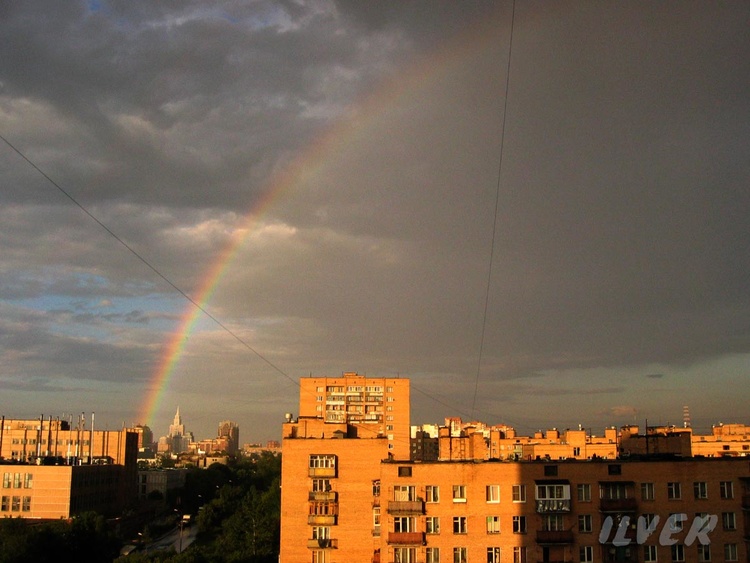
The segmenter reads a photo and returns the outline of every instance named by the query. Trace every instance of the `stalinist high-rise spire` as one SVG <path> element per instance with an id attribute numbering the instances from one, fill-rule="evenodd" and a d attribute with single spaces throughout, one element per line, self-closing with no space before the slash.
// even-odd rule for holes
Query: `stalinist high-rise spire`
<path id="1" fill-rule="evenodd" d="M 185 427 L 181 419 L 179 405 L 174 418 L 173 424 L 169 427 L 169 437 L 181 436 L 185 435 Z"/>

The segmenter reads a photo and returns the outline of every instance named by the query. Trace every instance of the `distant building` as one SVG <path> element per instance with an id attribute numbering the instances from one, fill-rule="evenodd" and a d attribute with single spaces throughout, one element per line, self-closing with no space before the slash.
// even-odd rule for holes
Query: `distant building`
<path id="1" fill-rule="evenodd" d="M 178 407 L 172 424 L 170 425 L 168 435 L 159 438 L 157 449 L 158 453 L 166 453 L 177 454 L 189 451 L 191 444 L 194 440 L 192 433 L 186 431 L 185 426 L 182 421 L 179 407 Z"/>
<path id="2" fill-rule="evenodd" d="M 239 428 L 237 424 L 231 421 L 223 421 L 219 423 L 217 436 L 218 440 L 224 441 L 225 445 L 223 450 L 230 454 L 236 454 L 239 450 Z"/>
<path id="3" fill-rule="evenodd" d="M 94 430 L 93 414 L 88 428 L 83 417 L 79 417 L 74 427 L 69 421 L 57 419 L 3 419 L 0 423 L 0 517 L 17 517 L 33 519 L 52 519 L 69 518 L 86 511 L 96 511 L 106 516 L 117 516 L 136 495 L 138 435 L 126 429 L 115 431 Z"/>

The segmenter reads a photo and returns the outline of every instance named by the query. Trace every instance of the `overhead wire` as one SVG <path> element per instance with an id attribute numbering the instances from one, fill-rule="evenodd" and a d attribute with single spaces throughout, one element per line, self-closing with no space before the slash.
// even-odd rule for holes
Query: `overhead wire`
<path id="1" fill-rule="evenodd" d="M 512 53 L 513 36 L 515 17 L 515 0 L 512 3 L 511 20 L 508 47 L 508 55 L 506 71 L 505 91 L 502 115 L 498 166 L 493 223 L 485 298 L 476 374 L 471 412 L 473 417 L 476 410 L 476 406 L 480 376 L 482 364 L 486 332 L 495 250 L 495 244 L 499 206 L 504 152 L 505 130 L 508 102 Z"/>
<path id="2" fill-rule="evenodd" d="M 183 297 L 204 314 L 223 330 L 229 334 L 244 347 L 251 352 L 277 372 L 292 382 L 299 386 L 298 382 L 265 356 L 249 344 L 228 326 L 199 303 L 126 242 L 91 212 L 72 195 L 46 173 L 4 136 L 0 133 L 0 138 L 16 153 L 75 205 L 103 229 L 142 263 Z"/>
<path id="3" fill-rule="evenodd" d="M 280 367 L 246 341 L 222 321 L 193 298 L 146 258 L 109 227 L 85 206 L 3 135 L 0 132 L 0 139 L 38 173 L 132 255 L 181 296 L 245 348 L 271 368 L 301 389 L 301 384 Z M 500 190 L 508 95 L 513 33 L 515 16 L 515 0 L 513 0 L 507 65 L 506 72 L 505 97 L 501 127 L 500 158 L 496 194 L 488 277 L 486 290 L 478 361 L 471 415 L 475 417 L 477 395 L 484 345 L 491 284 Z M 416 386 L 411 385 L 412 388 L 436 402 L 462 412 L 461 410 L 439 399 Z"/>

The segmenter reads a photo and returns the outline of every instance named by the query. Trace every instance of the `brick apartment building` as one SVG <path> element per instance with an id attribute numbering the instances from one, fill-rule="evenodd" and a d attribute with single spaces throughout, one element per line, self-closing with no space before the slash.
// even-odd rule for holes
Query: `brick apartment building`
<path id="1" fill-rule="evenodd" d="M 137 472 L 138 434 L 134 431 L 99 431 L 84 428 L 81 419 L 74 428 L 68 421 L 47 419 L 20 420 L 1 418 L 0 430 L 0 517 L 19 517 L 33 519 L 64 519 L 86 511 L 96 511 L 104 515 L 118 515 L 128 501 L 132 500 L 136 494 Z"/>
<path id="2" fill-rule="evenodd" d="M 437 461 L 410 460 L 408 379 L 380 379 L 345 373 L 341 378 L 305 378 L 300 385 L 300 417 L 283 425 L 282 462 L 281 563 L 500 563 L 660 563 L 695 563 L 749 561 L 746 540 L 750 540 L 750 459 L 742 455 L 742 429 L 725 433 L 735 455 L 727 456 L 721 438 L 702 441 L 714 442 L 708 454 L 693 454 L 689 444 L 702 440 L 674 429 L 639 436 L 632 426 L 619 432 L 609 429 L 599 439 L 575 430 L 568 438 L 579 445 L 569 445 L 564 434 L 555 430 L 531 437 L 517 437 L 510 428 L 492 429 L 463 428 L 452 418 L 440 431 Z"/>

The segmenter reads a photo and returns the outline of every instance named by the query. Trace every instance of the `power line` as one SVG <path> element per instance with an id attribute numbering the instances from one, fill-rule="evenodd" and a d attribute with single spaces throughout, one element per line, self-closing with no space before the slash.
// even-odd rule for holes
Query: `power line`
<path id="1" fill-rule="evenodd" d="M 244 347 L 255 355 L 278 373 L 299 386 L 299 382 L 295 380 L 283 370 L 254 348 L 220 320 L 208 311 L 183 290 L 173 282 L 156 267 L 129 245 L 78 201 L 67 191 L 47 174 L 21 151 L 17 148 L 6 138 L 0 133 L 0 138 L 15 152 L 50 183 L 90 218 L 141 262 L 172 288 L 215 323 L 219 327 L 229 334 Z"/>
<path id="2" fill-rule="evenodd" d="M 476 376 L 474 394 L 472 405 L 472 417 L 475 411 L 485 338 L 488 311 L 495 249 L 495 240 L 496 234 L 500 192 L 504 149 L 505 131 L 505 127 L 507 112 L 510 75 L 513 35 L 515 15 L 515 0 L 513 0 L 512 7 L 510 33 L 508 47 L 508 58 L 506 72 L 505 94 L 504 101 L 501 127 L 501 131 L 495 203 L 493 224 L 485 299 Z"/>

